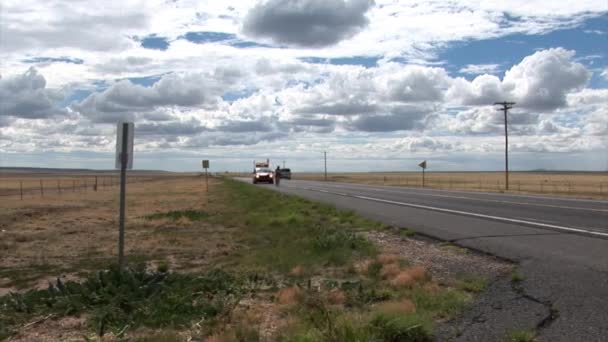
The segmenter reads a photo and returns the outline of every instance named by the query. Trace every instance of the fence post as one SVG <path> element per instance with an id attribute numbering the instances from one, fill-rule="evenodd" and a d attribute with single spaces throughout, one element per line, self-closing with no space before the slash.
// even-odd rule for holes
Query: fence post
<path id="1" fill-rule="evenodd" d="M 44 195 L 43 186 L 43 182 L 41 178 L 40 180 L 40 189 L 41 197 L 45 196 Z"/>
<path id="2" fill-rule="evenodd" d="M 23 181 L 20 181 L 20 197 L 22 201 L 23 199 Z"/>
<path id="3" fill-rule="evenodd" d="M 73 178 L 73 182 L 71 183 L 73 183 L 73 187 L 71 188 L 73 188 L 73 192 L 75 192 L 76 184 L 76 182 Z"/>
<path id="4" fill-rule="evenodd" d="M 97 192 L 98 182 L 98 178 L 99 177 L 95 176 L 95 181 L 93 189 L 96 193 Z"/>
<path id="5" fill-rule="evenodd" d="M 84 193 L 88 192 L 87 191 L 87 181 L 85 177 L 84 182 Z"/>
<path id="6" fill-rule="evenodd" d="M 61 194 L 60 180 L 57 180 L 57 191 L 60 196 Z"/>

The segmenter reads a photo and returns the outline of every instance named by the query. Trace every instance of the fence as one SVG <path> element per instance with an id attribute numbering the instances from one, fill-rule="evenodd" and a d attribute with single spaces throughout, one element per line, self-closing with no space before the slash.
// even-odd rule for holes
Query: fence
<path id="1" fill-rule="evenodd" d="M 582 173 L 563 174 L 559 173 L 554 174 L 540 173 L 521 173 L 513 172 L 510 178 L 509 192 L 522 193 L 533 193 L 596 197 L 601 198 L 608 197 L 608 173 L 592 173 L 588 174 Z M 500 173 L 426 173 L 424 185 L 427 188 L 450 190 L 485 191 L 498 192 L 505 191 L 505 183 L 504 174 Z M 419 188 L 423 186 L 421 173 L 347 173 L 343 174 L 328 174 L 328 181 L 341 182 L 347 182 L 376 185 L 398 186 Z M 310 180 L 324 180 L 323 174 L 294 174 L 293 179 Z"/>
<path id="2" fill-rule="evenodd" d="M 20 176 L 16 174 L 4 178 L 0 178 L 0 197 L 17 197 L 22 200 L 25 198 L 38 197 L 60 196 L 69 193 L 82 193 L 102 191 L 108 191 L 119 187 L 121 178 L 117 175 L 96 175 L 54 176 L 42 175 L 38 177 L 31 175 Z M 162 178 L 171 176 L 137 176 L 127 176 L 127 183 L 137 183 L 153 181 Z"/>

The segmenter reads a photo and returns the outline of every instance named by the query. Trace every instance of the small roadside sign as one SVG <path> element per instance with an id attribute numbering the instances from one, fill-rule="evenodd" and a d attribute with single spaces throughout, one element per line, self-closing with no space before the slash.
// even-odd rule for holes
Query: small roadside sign
<path id="1" fill-rule="evenodd" d="M 132 169 L 133 163 L 133 154 L 134 132 L 134 123 L 124 123 L 120 122 L 117 126 L 116 154 L 115 159 L 115 169 L 121 169 L 121 156 L 123 149 L 123 137 L 125 128 L 127 128 L 127 149 L 126 147 L 127 158 L 126 169 Z"/>
<path id="2" fill-rule="evenodd" d="M 427 167 L 427 162 L 426 160 L 424 161 L 419 164 L 418 164 L 421 168 L 426 169 Z"/>
<path id="3" fill-rule="evenodd" d="M 209 160 L 203 160 L 202 162 L 202 166 L 204 169 L 208 169 L 209 167 Z"/>

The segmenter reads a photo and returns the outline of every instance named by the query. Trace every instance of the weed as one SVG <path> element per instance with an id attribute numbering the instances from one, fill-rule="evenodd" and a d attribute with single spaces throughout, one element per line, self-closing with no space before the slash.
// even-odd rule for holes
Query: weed
<path id="1" fill-rule="evenodd" d="M 378 261 L 372 261 L 367 267 L 367 274 L 370 278 L 374 279 L 379 280 L 381 276 L 381 272 L 383 267 L 382 263 Z"/>
<path id="2" fill-rule="evenodd" d="M 457 282 L 456 287 L 461 290 L 468 292 L 478 293 L 484 290 L 488 282 L 487 278 L 481 276 L 473 275 L 468 275 L 461 279 Z"/>
<path id="3" fill-rule="evenodd" d="M 386 311 L 376 313 L 372 318 L 370 322 L 370 330 L 377 340 L 390 342 L 407 341 L 418 342 L 431 341 L 433 335 L 432 331 L 433 323 L 431 319 L 415 313 L 407 313 Z"/>
<path id="4" fill-rule="evenodd" d="M 405 238 L 407 238 L 411 237 L 415 235 L 415 232 L 411 230 L 407 229 L 400 229 L 399 231 L 399 235 Z"/>
<path id="5" fill-rule="evenodd" d="M 51 314 L 58 316 L 71 316 L 86 312 L 90 313 L 89 324 L 101 335 L 108 331 L 116 332 L 141 326 L 157 328 L 180 327 L 202 318 L 209 320 L 221 314 L 237 300 L 240 292 L 240 280 L 230 274 L 217 270 L 199 276 L 172 274 L 160 272 L 149 272 L 143 264 L 121 271 L 114 267 L 108 270 L 90 274 L 84 282 L 63 282 L 59 279 L 44 290 L 31 290 L 21 294 L 11 294 L 0 298 L 0 326 L 9 326 L 13 330 L 36 315 Z"/>
<path id="6" fill-rule="evenodd" d="M 468 253 L 468 250 L 467 249 L 453 244 L 448 242 L 444 243 L 442 243 L 440 244 L 440 248 L 447 251 L 451 251 L 458 254 L 464 254 Z"/>
<path id="7" fill-rule="evenodd" d="M 518 283 L 524 280 L 524 277 L 519 270 L 515 269 L 515 271 L 514 269 L 511 275 L 511 278 L 512 282 Z"/>
<path id="8" fill-rule="evenodd" d="M 505 339 L 505 342 L 532 342 L 536 340 L 536 335 L 535 331 L 531 330 L 518 329 L 516 330 L 510 331 L 507 335 Z"/>
<path id="9" fill-rule="evenodd" d="M 449 289 L 435 293 L 427 291 L 423 288 L 416 287 L 408 294 L 419 312 L 428 312 L 432 317 L 445 318 L 449 318 L 453 317 L 461 312 L 469 301 L 470 300 L 470 296 L 459 290 L 453 289 Z"/>

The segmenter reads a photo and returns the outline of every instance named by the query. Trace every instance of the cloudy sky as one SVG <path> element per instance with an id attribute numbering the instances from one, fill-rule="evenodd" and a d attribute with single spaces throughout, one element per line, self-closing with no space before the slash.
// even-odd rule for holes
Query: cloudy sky
<path id="1" fill-rule="evenodd" d="M 516 170 L 543 169 L 608 170 L 608 2 L 604 0 L 419 1 L 413 0 L 280 0 L 249 1 L 177 0 L 113 1 L 68 0 L 3 0 L 0 10 L 0 166 L 113 168 L 116 122 L 124 120 L 135 122 L 135 168 L 178 170 L 200 170 L 200 159 L 210 159 L 214 170 L 249 170 L 253 159 L 284 161 L 295 170 L 321 171 L 323 151 L 327 151 L 330 171 L 416 170 L 418 162 L 427 158 L 430 170 L 502 170 L 504 145 L 502 114 L 491 104 L 505 100 L 517 102 L 509 117 L 511 165 Z"/>

